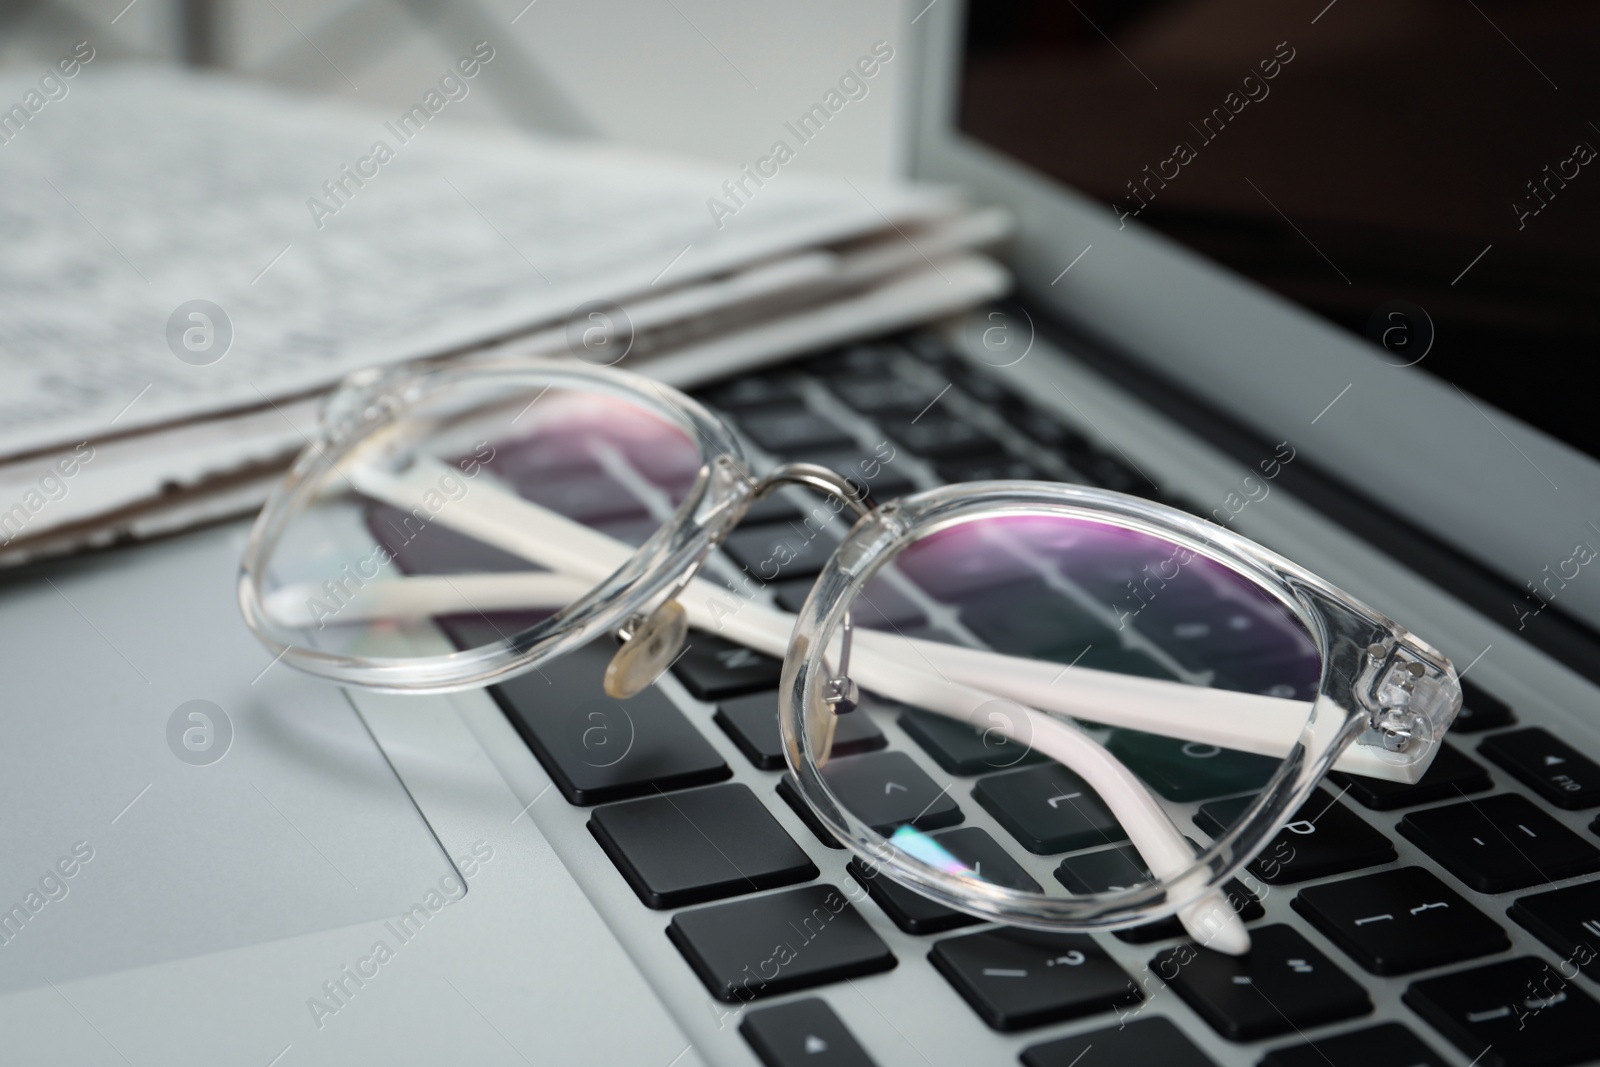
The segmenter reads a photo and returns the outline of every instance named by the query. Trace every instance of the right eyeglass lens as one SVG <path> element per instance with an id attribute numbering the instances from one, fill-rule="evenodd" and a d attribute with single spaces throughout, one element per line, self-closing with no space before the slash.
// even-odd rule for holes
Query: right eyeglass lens
<path id="1" fill-rule="evenodd" d="M 902 550 L 851 600 L 859 655 L 885 654 L 933 676 L 985 688 L 978 649 L 1010 658 L 992 662 L 991 682 L 1028 676 L 1037 690 L 1061 700 L 1056 710 L 1112 754 L 1154 797 L 1182 834 L 1202 843 L 1194 822 L 1203 803 L 1252 796 L 1280 769 L 1289 747 L 1271 755 L 1228 745 L 1229 727 L 1267 715 L 1281 737 L 1293 740 L 1306 723 L 1323 671 L 1317 644 L 1296 616 L 1252 579 L 1158 536 L 1103 521 L 1040 513 L 975 519 L 932 533 Z M 860 709 L 839 718 L 820 770 L 830 800 L 873 829 L 888 865 L 959 874 L 1027 895 L 1116 893 L 1152 878 L 1116 815 L 1082 774 L 1050 757 L 1016 704 L 1000 698 L 961 720 L 868 691 Z M 859 753 L 854 715 L 903 730 L 913 742 L 904 752 Z M 1167 711 L 1166 729 L 1116 721 L 1120 696 Z M 1208 809 L 1232 813 L 1227 824 L 1201 823 L 1219 835 L 1242 813 L 1243 804 Z"/>

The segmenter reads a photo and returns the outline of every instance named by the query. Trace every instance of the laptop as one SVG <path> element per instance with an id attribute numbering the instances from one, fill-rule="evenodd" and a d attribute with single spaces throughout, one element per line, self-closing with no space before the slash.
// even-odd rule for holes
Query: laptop
<path id="1" fill-rule="evenodd" d="M 919 65 L 914 169 L 1017 211 L 1016 299 L 961 319 L 774 363 L 695 390 L 743 435 L 755 460 L 848 458 L 887 439 L 904 453 L 885 495 L 966 479 L 1046 476 L 1157 498 L 1236 529 L 1316 571 L 1437 643 L 1463 673 L 1467 704 L 1430 776 L 1404 789 L 1337 776 L 1285 832 L 1313 862 L 1253 872 L 1242 911 L 1257 947 L 1248 957 L 1170 966 L 1185 943 L 1171 923 L 1093 937 L 1094 975 L 1019 961 L 1010 934 L 870 878 L 795 804 L 777 743 L 775 661 L 702 641 L 647 693 L 634 748 L 651 760 L 575 766 L 547 730 L 594 682 L 596 648 L 489 691 L 412 698 L 343 691 L 272 664 L 239 621 L 232 588 L 247 524 L 231 523 L 9 575 L 0 594 L 7 685 L 0 896 L 0 1018 L 9 1063 L 57 1063 L 817 1065 L 834 1064 L 1533 1064 L 1600 1060 L 1593 981 L 1600 961 L 1600 638 L 1600 589 L 1579 546 L 1599 546 L 1600 465 L 1579 424 L 1542 424 L 1538 404 L 1511 411 L 1490 388 L 1419 360 L 1382 331 L 1400 324 L 1417 345 L 1426 321 L 1416 294 L 1377 330 L 1262 272 L 1247 247 L 1229 268 L 1195 250 L 1214 210 L 1199 195 L 1175 224 L 1113 183 L 1110 196 L 983 118 L 1024 109 L 1002 75 L 1056 46 L 1110 70 L 1130 39 L 1128 77 L 1162 79 L 1159 16 L 1051 37 L 1051 15 L 995 28 L 948 0 L 917 13 L 909 32 Z M 1030 849 L 988 781 L 1005 773 L 971 760 L 974 741 L 904 707 L 867 706 L 848 743 L 863 773 L 917 774 L 1014 868 L 1044 884 L 1089 883 L 1106 848 Z M 766 933 L 842 898 L 837 946 L 805 957 L 750 1003 L 725 994 L 728 974 L 772 956 Z M 1248 56 L 1237 128 L 1317 57 L 1300 36 Z M 1211 776 L 1200 789 L 1168 766 L 1202 838 L 1207 807 L 1248 793 Z M 731 878 L 708 840 L 723 832 L 759 856 L 760 878 Z M 774 512 L 726 552 L 762 553 L 790 527 Z M 766 594 L 791 608 L 815 561 L 800 563 Z M 651 807 L 697 813 L 652 835 L 636 831 Z M 1276 243 L 1299 212 L 1251 208 Z M 1299 12 L 1307 42 L 1345 11 Z M 1515 241 L 1488 249 L 1459 285 Z"/>

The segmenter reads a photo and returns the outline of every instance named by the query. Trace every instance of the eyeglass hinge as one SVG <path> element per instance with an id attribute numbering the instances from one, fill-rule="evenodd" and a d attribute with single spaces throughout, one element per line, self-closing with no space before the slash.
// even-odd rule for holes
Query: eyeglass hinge
<path id="1" fill-rule="evenodd" d="M 849 664 L 853 639 L 853 623 L 851 615 L 847 609 L 842 622 L 841 649 L 837 675 L 825 680 L 822 693 L 823 699 L 836 715 L 848 714 L 859 705 L 859 687 L 849 676 Z"/>
<path id="2" fill-rule="evenodd" d="M 1417 684 L 1427 673 L 1426 664 L 1406 654 L 1400 646 L 1376 644 L 1367 646 L 1365 662 L 1356 688 L 1357 696 L 1368 712 L 1368 731 L 1358 743 L 1380 746 L 1389 752 L 1405 752 L 1416 739 L 1432 740 L 1427 717 L 1411 705 Z"/>

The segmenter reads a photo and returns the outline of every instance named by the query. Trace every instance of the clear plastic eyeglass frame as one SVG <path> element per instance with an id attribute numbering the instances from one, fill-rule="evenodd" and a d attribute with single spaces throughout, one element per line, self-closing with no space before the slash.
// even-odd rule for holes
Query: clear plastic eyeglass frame
<path id="1" fill-rule="evenodd" d="M 1401 627 L 1290 561 L 1224 528 L 1163 505 L 1105 490 L 1045 481 L 977 482 L 925 491 L 866 510 L 847 480 L 822 468 L 793 463 L 756 479 L 731 428 L 688 396 L 639 375 L 564 363 L 508 362 L 471 364 L 423 362 L 353 375 L 325 404 L 320 432 L 270 496 L 248 539 L 237 588 L 244 620 L 272 654 L 291 666 L 336 682 L 391 693 L 450 692 L 501 682 L 605 636 L 621 641 L 605 680 L 608 694 L 625 698 L 648 685 L 676 658 L 689 625 L 712 629 L 693 603 L 701 565 L 756 501 L 782 483 L 799 483 L 839 499 L 860 517 L 823 567 L 796 618 L 759 604 L 742 611 L 722 636 L 784 660 L 778 708 L 786 759 L 801 794 L 824 825 L 868 867 L 945 905 L 995 921 L 1046 930 L 1093 930 L 1126 927 L 1178 914 L 1193 935 L 1226 952 L 1243 952 L 1249 937 L 1217 892 L 1271 841 L 1332 767 L 1414 783 L 1425 771 L 1462 701 L 1454 670 L 1445 657 Z M 323 497 L 351 490 L 402 507 L 415 498 L 426 465 L 408 450 L 431 397 L 464 384 L 521 391 L 576 390 L 625 401 L 680 430 L 700 446 L 700 470 L 672 517 L 635 550 L 507 492 L 486 488 L 442 516 L 445 524 L 545 569 L 578 577 L 564 609 L 520 632 L 476 648 L 435 655 L 386 657 L 318 648 L 286 614 L 273 563 L 288 524 Z M 939 532 L 999 516 L 1074 518 L 1161 538 L 1248 581 L 1300 623 L 1320 649 L 1322 673 L 1315 698 L 1286 735 L 1231 707 L 1237 695 L 1177 683 L 1117 682 L 1084 694 L 985 652 L 945 649 L 948 672 L 925 670 L 887 634 L 851 629 L 850 605 L 869 580 L 908 547 Z M 1003 729 L 1081 775 L 1111 808 L 1152 873 L 1149 881 L 1131 888 L 1063 896 L 1020 892 L 919 858 L 858 818 L 836 795 L 824 770 L 837 717 L 851 711 L 859 687 L 912 706 L 970 721 L 975 708 L 1003 708 Z M 1092 701 L 1098 720 L 1269 752 L 1283 761 L 1241 816 L 1197 855 L 1143 784 L 1072 721 Z M 383 590 L 385 610 L 424 620 L 431 615 L 428 582 L 396 577 Z M 1164 708 L 1171 697 L 1192 700 L 1181 723 Z"/>

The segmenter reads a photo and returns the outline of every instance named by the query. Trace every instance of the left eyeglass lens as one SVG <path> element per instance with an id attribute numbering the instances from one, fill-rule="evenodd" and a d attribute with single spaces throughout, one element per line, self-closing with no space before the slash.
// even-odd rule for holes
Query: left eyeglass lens
<path id="1" fill-rule="evenodd" d="M 266 609 L 286 637 L 324 652 L 390 657 L 441 652 L 414 624 L 433 618 L 458 649 L 487 645 L 525 632 L 591 590 L 659 529 L 689 492 L 701 467 L 701 452 L 687 431 L 628 399 L 592 391 L 551 387 L 520 377 L 462 377 L 405 397 L 399 414 L 383 419 L 335 460 L 313 457 L 312 491 L 303 495 L 268 562 Z M 572 542 L 573 523 L 604 538 Z"/>

